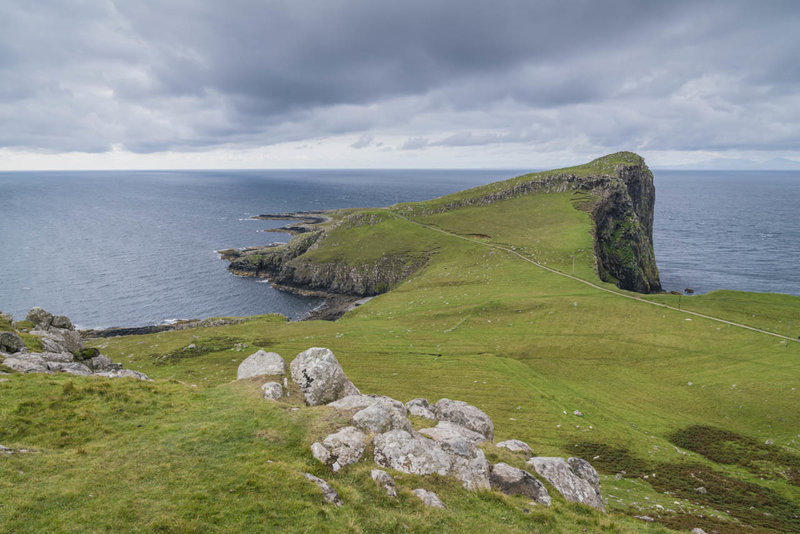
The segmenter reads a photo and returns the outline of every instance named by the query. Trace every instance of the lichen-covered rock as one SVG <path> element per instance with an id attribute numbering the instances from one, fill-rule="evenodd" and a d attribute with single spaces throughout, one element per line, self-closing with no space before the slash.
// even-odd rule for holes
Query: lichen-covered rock
<path id="1" fill-rule="evenodd" d="M 283 388 L 281 384 L 276 382 L 267 382 L 261 386 L 262 394 L 265 399 L 272 400 L 279 400 L 283 395 Z"/>
<path id="2" fill-rule="evenodd" d="M 331 466 L 334 472 L 349 464 L 357 462 L 361 457 L 366 447 L 367 441 L 367 436 L 355 427 L 345 427 L 337 432 L 329 435 L 320 443 L 316 441 L 311 447 L 313 456 L 320 461 Z"/>
<path id="3" fill-rule="evenodd" d="M 281 376 L 286 374 L 286 366 L 285 362 L 281 356 L 274 352 L 267 352 L 263 350 L 259 350 L 246 358 L 239 366 L 237 372 L 237 380 L 240 380 L 252 377 L 266 375 L 272 375 Z"/>
<path id="4" fill-rule="evenodd" d="M 465 438 L 468 442 L 475 444 L 486 441 L 485 436 L 462 426 L 448 421 L 439 421 L 436 427 L 420 429 L 420 433 L 425 435 L 436 441 L 445 441 L 457 437 Z"/>
<path id="5" fill-rule="evenodd" d="M 50 327 L 46 329 L 39 329 L 31 331 L 32 334 L 40 337 L 46 350 L 50 352 L 69 352 L 76 355 L 83 351 L 85 347 L 78 332 L 71 330 Z"/>
<path id="6" fill-rule="evenodd" d="M 487 414 L 477 408 L 462 401 L 452 400 L 444 398 L 438 401 L 432 408 L 432 410 L 438 420 L 448 421 L 482 434 L 485 438 L 491 441 L 494 437 L 494 432 L 493 423 Z"/>
<path id="7" fill-rule="evenodd" d="M 533 453 L 533 449 L 526 443 L 520 440 L 513 439 L 497 443 L 496 446 L 501 448 L 505 448 L 510 451 L 513 452 Z"/>
<path id="8" fill-rule="evenodd" d="M 426 506 L 438 508 L 445 509 L 445 506 L 435 493 L 421 488 L 413 490 L 414 495 L 416 495 Z"/>
<path id="9" fill-rule="evenodd" d="M 12 332 L 7 332 L 0 332 L 0 352 L 3 352 L 11 354 L 24 351 L 26 347 L 24 341 L 16 334 Z"/>
<path id="10" fill-rule="evenodd" d="M 309 473 L 302 473 L 306 478 L 316 484 L 318 488 L 322 491 L 323 497 L 327 502 L 340 506 L 343 504 L 337 492 L 324 480 Z"/>
<path id="11" fill-rule="evenodd" d="M 291 377 L 300 387 L 304 395 L 306 404 L 313 406 L 329 403 L 349 395 L 360 395 L 359 391 L 347 377 L 332 351 L 326 348 L 311 348 L 299 354 L 290 364 Z"/>
<path id="12" fill-rule="evenodd" d="M 21 373 L 50 373 L 51 371 L 47 368 L 45 360 L 38 357 L 34 359 L 30 358 L 22 358 L 20 354 L 19 357 L 7 357 L 2 362 L 5 367 L 12 369 Z"/>
<path id="13" fill-rule="evenodd" d="M 404 411 L 404 405 L 400 402 L 387 396 L 373 395 L 366 395 L 356 394 L 354 395 L 348 395 L 328 404 L 331 407 L 342 410 L 359 410 L 377 404 L 388 404 L 398 410 Z"/>
<path id="14" fill-rule="evenodd" d="M 600 478 L 598 473 L 590 463 L 580 458 L 574 457 L 570 457 L 567 461 L 570 468 L 573 472 L 577 476 L 588 482 L 595 490 L 600 495 Z"/>
<path id="15" fill-rule="evenodd" d="M 551 457 L 533 457 L 527 463 L 532 466 L 539 475 L 543 477 L 552 485 L 569 501 L 583 503 L 605 512 L 599 488 L 575 473 L 565 458 Z M 580 472 L 585 475 L 586 470 L 581 466 Z"/>
<path id="16" fill-rule="evenodd" d="M 406 402 L 405 407 L 408 414 L 433 420 L 437 420 L 434 413 L 431 409 L 427 399 L 423 398 L 416 398 Z"/>
<path id="17" fill-rule="evenodd" d="M 50 327 L 62 329 L 74 330 L 73 325 L 68 317 L 61 315 L 57 316 L 53 316 Z"/>
<path id="18" fill-rule="evenodd" d="M 353 415 L 352 420 L 353 424 L 357 427 L 368 432 L 381 433 L 391 430 L 405 430 L 411 432 L 413 429 L 405 414 L 405 409 L 399 409 L 395 406 L 389 403 L 378 402 L 366 407 Z"/>
<path id="19" fill-rule="evenodd" d="M 92 375 L 92 371 L 84 364 L 77 362 L 62 362 L 52 361 L 45 363 L 48 369 L 55 372 L 63 372 L 80 376 L 88 376 Z"/>
<path id="20" fill-rule="evenodd" d="M 435 473 L 459 479 L 467 489 L 488 489 L 489 464 L 482 451 L 461 437 L 457 437 L 442 441 L 434 441 L 415 433 L 413 434 L 403 430 L 394 430 L 375 436 L 373 441 L 375 462 L 379 465 L 412 474 L 426 475 Z"/>
<path id="21" fill-rule="evenodd" d="M 551 498 L 547 490 L 541 482 L 528 472 L 508 465 L 504 463 L 498 463 L 493 466 L 491 471 L 490 478 L 491 487 L 498 490 L 507 495 L 524 495 L 530 498 L 536 502 L 548 506 L 551 504 Z"/>
<path id="22" fill-rule="evenodd" d="M 374 481 L 385 490 L 388 496 L 393 497 L 397 497 L 395 482 L 393 478 L 389 474 L 382 470 L 376 469 L 371 470 L 371 476 Z"/>
<path id="23" fill-rule="evenodd" d="M 42 329 L 46 329 L 51 326 L 53 319 L 53 315 L 40 307 L 36 306 L 31 309 L 26 316 L 26 320 L 31 322 L 36 326 Z"/>

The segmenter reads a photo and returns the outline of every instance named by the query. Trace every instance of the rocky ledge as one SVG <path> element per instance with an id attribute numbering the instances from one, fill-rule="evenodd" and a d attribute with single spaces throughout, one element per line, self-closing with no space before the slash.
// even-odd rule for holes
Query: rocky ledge
<path id="1" fill-rule="evenodd" d="M 79 333 L 75 331 L 71 322 L 66 316 L 55 316 L 39 307 L 33 307 L 26 316 L 25 324 L 13 323 L 11 317 L 3 313 L 5 321 L 12 326 L 12 330 L 0 332 L 0 364 L 9 369 L 22 373 L 55 373 L 60 372 L 83 376 L 99 376 L 111 378 L 129 377 L 144 380 L 151 380 L 145 374 L 135 371 L 126 369 L 95 349 L 85 347 Z M 34 344 L 42 348 L 37 351 L 30 352 L 23 337 L 27 337 Z"/>
<path id="2" fill-rule="evenodd" d="M 311 444 L 310 451 L 313 457 L 336 473 L 357 462 L 365 461 L 364 454 L 371 451 L 373 461 L 377 466 L 398 472 L 419 475 L 436 474 L 457 479 L 468 490 L 493 490 L 512 495 L 524 495 L 538 505 L 551 506 L 551 498 L 547 486 L 529 471 L 501 462 L 491 465 L 483 450 L 491 446 L 521 454 L 518 464 L 528 456 L 527 465 L 568 501 L 577 502 L 604 511 L 599 475 L 589 463 L 579 458 L 531 457 L 532 448 L 520 440 L 509 440 L 493 445 L 494 426 L 490 417 L 478 408 L 459 400 L 442 399 L 432 404 L 422 397 L 404 403 L 382 395 L 364 395 L 348 378 L 332 351 L 326 348 L 311 348 L 298 354 L 288 367 L 291 378 L 299 387 L 307 406 L 326 406 L 336 411 L 335 420 L 346 421 L 345 426 Z M 277 353 L 258 351 L 242 361 L 237 374 L 238 379 L 256 380 L 270 378 L 262 387 L 264 398 L 279 402 L 290 393 L 285 361 Z M 391 474 L 380 469 L 372 469 L 371 478 L 392 498 L 397 496 L 397 484 Z M 410 491 L 428 506 L 445 509 L 445 504 L 432 492 L 422 487 Z M 330 484 L 316 477 L 307 477 L 322 489 L 325 500 L 341 506 L 342 501 Z M 416 431 L 408 415 L 430 419 L 436 426 Z"/>

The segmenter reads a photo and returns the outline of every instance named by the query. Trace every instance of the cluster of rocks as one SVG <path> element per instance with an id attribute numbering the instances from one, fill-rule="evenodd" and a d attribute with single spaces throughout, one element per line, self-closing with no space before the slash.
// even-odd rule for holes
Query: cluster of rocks
<path id="1" fill-rule="evenodd" d="M 350 424 L 310 445 L 313 457 L 336 472 L 348 465 L 358 462 L 371 443 L 375 463 L 379 466 L 410 474 L 423 475 L 437 474 L 457 478 L 467 490 L 494 489 L 507 494 L 523 495 L 542 505 L 550 506 L 551 498 L 545 485 L 531 473 L 504 463 L 491 464 L 477 444 L 493 442 L 494 428 L 491 418 L 479 408 L 458 400 L 442 399 L 432 404 L 423 398 L 416 398 L 406 403 L 381 395 L 363 395 L 347 377 L 332 351 L 325 348 L 311 348 L 297 355 L 289 367 L 291 377 L 301 390 L 306 404 L 310 406 L 326 405 L 348 415 Z M 579 458 L 531 457 L 526 464 L 567 499 L 605 511 L 601 495 L 599 475 L 589 463 Z M 288 393 L 285 362 L 278 354 L 259 351 L 243 361 L 237 373 L 239 379 L 268 375 L 282 378 L 283 382 L 267 382 L 262 387 L 265 398 L 276 400 Z M 371 476 L 392 498 L 397 494 L 393 478 L 385 471 L 374 469 Z M 510 451 L 531 455 L 533 450 L 521 440 L 509 440 L 495 444 Z M 429 506 L 444 507 L 436 495 L 420 487 L 413 492 Z M 408 419 L 409 415 L 426 418 L 436 422 L 435 426 L 416 431 Z"/>
<path id="2" fill-rule="evenodd" d="M 0 362 L 6 367 L 22 373 L 49 373 L 62 372 L 82 376 L 99 376 L 111 378 L 128 377 L 144 380 L 150 380 L 145 374 L 135 371 L 124 369 L 121 364 L 116 363 L 95 349 L 86 349 L 78 332 L 76 332 L 70 320 L 64 316 L 55 316 L 39 307 L 33 307 L 26 316 L 26 320 L 34 325 L 29 334 L 39 337 L 42 347 L 42 352 L 29 352 L 23 339 L 16 332 L 0 332 Z M 11 323 L 11 318 L 5 313 L 4 315 Z"/>

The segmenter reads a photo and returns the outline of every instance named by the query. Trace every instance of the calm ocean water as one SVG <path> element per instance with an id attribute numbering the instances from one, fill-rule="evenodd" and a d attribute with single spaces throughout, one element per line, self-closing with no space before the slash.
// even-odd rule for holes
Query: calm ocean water
<path id="1" fill-rule="evenodd" d="M 281 226 L 283 222 L 247 220 L 249 216 L 264 213 L 388 205 L 400 201 L 421 200 L 520 174 L 514 171 L 412 170 L 357 171 L 0 172 L 0 309 L 21 319 L 34 304 L 70 317 L 81 327 L 137 326 L 178 319 L 280 312 L 296 320 L 320 303 L 318 299 L 278 292 L 262 281 L 230 275 L 214 250 L 287 240 L 287 235 L 261 232 L 264 228 Z M 699 292 L 720 288 L 800 294 L 800 209 L 800 172 L 735 172 L 659 171 L 655 173 L 657 193 L 654 242 L 664 289 L 692 288 Z"/>

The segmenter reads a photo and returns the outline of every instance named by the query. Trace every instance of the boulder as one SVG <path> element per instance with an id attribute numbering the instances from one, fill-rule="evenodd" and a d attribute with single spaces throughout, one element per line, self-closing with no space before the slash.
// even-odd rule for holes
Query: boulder
<path id="1" fill-rule="evenodd" d="M 431 409 L 426 398 L 415 398 L 405 404 L 405 407 L 408 414 L 433 420 L 437 420 L 434 413 Z"/>
<path id="2" fill-rule="evenodd" d="M 426 506 L 440 508 L 444 510 L 445 506 L 435 493 L 421 488 L 413 490 L 414 495 L 416 495 Z"/>
<path id="3" fill-rule="evenodd" d="M 26 320 L 31 322 L 36 326 L 42 329 L 46 329 L 50 327 L 54 318 L 53 315 L 42 308 L 37 306 L 31 309 L 26 316 Z"/>
<path id="4" fill-rule="evenodd" d="M 240 380 L 252 377 L 264 375 L 279 375 L 281 376 L 286 374 L 286 366 L 285 362 L 281 356 L 274 352 L 267 352 L 263 350 L 259 350 L 246 358 L 239 366 L 237 372 L 237 380 Z"/>
<path id="5" fill-rule="evenodd" d="M 290 368 L 292 378 L 300 387 L 304 395 L 306 404 L 313 406 L 329 403 L 349 395 L 360 395 L 359 391 L 347 377 L 332 351 L 326 348 L 311 348 L 299 354 L 291 363 Z"/>
<path id="6" fill-rule="evenodd" d="M 108 371 L 121 370 L 123 365 L 115 363 L 108 357 L 102 354 L 99 354 L 83 362 L 87 365 L 94 371 Z"/>
<path id="7" fill-rule="evenodd" d="M 494 433 L 493 424 L 489 416 L 479 409 L 462 401 L 456 401 L 444 398 L 438 401 L 431 409 L 438 420 L 443 420 L 452 422 L 479 433 L 491 441 L 494 437 Z"/>
<path id="8" fill-rule="evenodd" d="M 322 492 L 323 493 L 323 497 L 327 502 L 335 504 L 336 506 L 340 506 L 343 504 L 337 492 L 324 480 L 309 473 L 302 473 L 309 480 L 315 483 Z"/>
<path id="9" fill-rule="evenodd" d="M 355 427 L 345 427 L 337 432 L 326 437 L 321 443 L 317 442 L 311 445 L 312 455 L 321 462 L 331 466 L 334 472 L 349 464 L 357 462 L 361 457 L 366 447 L 367 441 L 367 436 Z"/>
<path id="10" fill-rule="evenodd" d="M 551 504 L 551 498 L 547 490 L 541 482 L 526 471 L 516 468 L 504 463 L 499 463 L 492 466 L 490 477 L 490 483 L 492 488 L 498 490 L 507 495 L 524 495 L 536 502 L 548 506 Z"/>
<path id="11" fill-rule="evenodd" d="M 539 475 L 543 477 L 563 495 L 569 501 L 582 503 L 593 507 L 601 511 L 605 511 L 599 487 L 575 473 L 568 462 L 564 458 L 552 457 L 533 457 L 527 463 L 532 466 Z M 578 471 L 585 476 L 587 472 L 582 464 Z M 573 464 L 578 465 L 574 460 Z"/>
<path id="12" fill-rule="evenodd" d="M 384 471 L 377 469 L 373 469 L 371 472 L 371 476 L 374 481 L 385 490 L 388 496 L 393 497 L 397 496 L 395 484 L 393 477 Z"/>
<path id="13" fill-rule="evenodd" d="M 410 433 L 404 430 L 394 430 L 375 436 L 373 441 L 375 462 L 379 465 L 407 473 L 425 475 L 434 473 L 459 479 L 467 489 L 489 489 L 489 464 L 482 451 L 461 437 L 454 437 L 444 441 L 434 441 L 416 433 Z"/>
<path id="14" fill-rule="evenodd" d="M 589 483 L 594 488 L 598 495 L 600 495 L 600 478 L 598 473 L 590 463 L 580 458 L 574 457 L 570 457 L 567 461 L 570 468 L 575 475 Z"/>
<path id="15" fill-rule="evenodd" d="M 402 411 L 392 404 L 385 402 L 376 402 L 353 415 L 352 421 L 355 426 L 367 432 L 380 433 L 386 432 L 390 430 L 405 430 L 412 433 L 413 429 L 405 414 L 405 410 L 401 404 Z"/>
<path id="16" fill-rule="evenodd" d="M 354 394 L 356 395 L 348 395 L 328 404 L 328 406 L 338 409 L 345 410 L 359 410 L 377 404 L 388 404 L 394 408 L 400 410 L 405 414 L 405 406 L 400 402 L 387 396 Z"/>
<path id="17" fill-rule="evenodd" d="M 46 365 L 49 370 L 56 372 L 63 372 L 80 376 L 87 376 L 92 375 L 92 371 L 84 364 L 77 362 L 47 362 Z"/>
<path id="18" fill-rule="evenodd" d="M 523 452 L 529 454 L 533 453 L 533 449 L 526 443 L 519 440 L 514 439 L 505 441 L 496 444 L 497 447 L 504 448 L 512 452 Z"/>
<path id="19" fill-rule="evenodd" d="M 40 358 L 34 359 L 25 359 L 18 357 L 8 357 L 2 362 L 5 367 L 12 369 L 21 373 L 50 373 L 49 369 L 46 366 L 46 361 Z"/>
<path id="20" fill-rule="evenodd" d="M 277 382 L 267 382 L 261 386 L 262 394 L 265 399 L 272 400 L 279 400 L 283 395 L 283 388 L 281 384 Z"/>
<path id="21" fill-rule="evenodd" d="M 483 435 L 457 424 L 447 421 L 439 421 L 436 427 L 420 429 L 420 433 L 425 435 L 436 441 L 444 441 L 456 437 L 460 437 L 465 439 L 469 442 L 475 444 L 487 441 Z"/>
<path id="22" fill-rule="evenodd" d="M 74 330 L 73 324 L 71 323 L 70 319 L 62 315 L 57 316 L 53 316 L 51 323 L 52 327 L 61 329 Z"/>
<path id="23" fill-rule="evenodd" d="M 50 327 L 47 329 L 37 329 L 30 332 L 42 338 L 42 342 L 46 350 L 50 352 L 70 352 L 76 355 L 85 349 L 79 333 L 71 330 Z"/>
<path id="24" fill-rule="evenodd" d="M 41 358 L 46 361 L 53 362 L 61 362 L 63 363 L 74 362 L 75 360 L 74 356 L 68 352 L 43 352 L 41 353 L 31 353 L 32 356 L 37 356 Z"/>
<path id="25" fill-rule="evenodd" d="M 26 347 L 24 341 L 16 334 L 12 332 L 0 332 L 0 351 L 11 354 L 24 351 Z"/>

